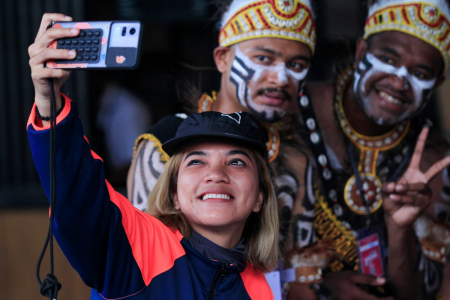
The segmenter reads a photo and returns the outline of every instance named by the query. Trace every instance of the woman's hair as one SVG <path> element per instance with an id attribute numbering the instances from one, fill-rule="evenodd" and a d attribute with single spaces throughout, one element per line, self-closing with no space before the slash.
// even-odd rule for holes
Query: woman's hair
<path id="1" fill-rule="evenodd" d="M 243 235 L 247 260 L 257 269 L 263 272 L 272 271 L 278 263 L 279 254 L 278 239 L 279 228 L 276 198 L 268 168 L 266 162 L 260 154 L 254 150 L 249 148 L 257 166 L 259 182 L 259 188 L 263 193 L 263 203 L 260 211 L 251 213 L 244 226 Z M 172 196 L 176 193 L 177 185 L 178 171 L 182 162 L 185 146 L 175 154 L 171 158 L 149 197 L 147 211 L 166 225 L 171 228 L 178 229 L 185 238 L 189 237 L 191 229 L 190 225 L 180 210 L 176 210 L 174 204 Z"/>

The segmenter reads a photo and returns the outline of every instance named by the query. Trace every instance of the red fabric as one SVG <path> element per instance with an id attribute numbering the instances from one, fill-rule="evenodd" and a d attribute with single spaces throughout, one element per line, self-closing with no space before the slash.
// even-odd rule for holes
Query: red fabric
<path id="1" fill-rule="evenodd" d="M 174 231 L 171 230 L 157 219 L 146 213 L 142 212 L 136 208 L 122 195 L 114 190 L 110 184 L 106 181 L 111 200 L 121 211 L 122 219 L 122 224 L 132 249 L 133 255 L 141 271 L 145 284 L 148 286 L 153 278 L 167 271 L 173 267 L 175 260 L 186 254 L 180 242 L 183 237 L 178 230 Z"/>
<path id="2" fill-rule="evenodd" d="M 270 287 L 265 278 L 264 274 L 257 270 L 251 265 L 247 262 L 247 266 L 244 271 L 240 274 L 243 281 L 245 288 L 251 299 L 268 299 L 268 295 L 270 295 L 270 299 L 274 299 L 272 291 Z M 266 284 L 261 284 L 263 282 Z"/>
<path id="3" fill-rule="evenodd" d="M 36 104 L 34 104 L 30 115 L 27 124 L 27 129 L 30 124 L 31 124 L 36 131 L 41 131 L 45 130 L 50 129 L 50 124 L 44 127 L 41 120 L 36 117 L 35 108 Z M 67 117 L 71 109 L 71 101 L 68 97 L 63 94 L 61 94 L 62 98 L 62 101 L 65 101 L 65 105 L 63 110 L 61 112 L 57 117 L 56 120 L 56 124 L 60 123 L 63 120 Z"/>

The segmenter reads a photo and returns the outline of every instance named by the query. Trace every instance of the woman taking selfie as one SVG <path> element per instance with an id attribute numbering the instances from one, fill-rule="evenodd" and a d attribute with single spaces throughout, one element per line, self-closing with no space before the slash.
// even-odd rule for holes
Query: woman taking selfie
<path id="1" fill-rule="evenodd" d="M 237 113 L 229 115 L 213 112 L 192 115 L 182 123 L 176 137 L 162 146 L 172 157 L 150 198 L 148 214 L 135 209 L 127 199 L 112 188 L 103 176 L 103 161 L 91 151 L 82 131 L 81 123 L 70 100 L 63 96 L 66 102 L 57 129 L 57 201 L 55 213 L 55 236 L 65 255 L 87 285 L 93 288 L 92 299 L 274 299 L 263 273 L 275 267 L 278 255 L 277 240 L 278 225 L 276 204 L 268 171 L 264 159 L 263 130 L 256 119 L 248 113 Z M 28 129 L 33 156 L 45 190 L 48 192 L 48 130 L 39 125 L 33 108 Z"/>
<path id="2" fill-rule="evenodd" d="M 58 92 L 68 73 L 62 70 L 50 70 L 38 65 L 47 59 L 57 59 L 64 50 L 44 49 L 45 45 L 64 34 L 62 31 L 40 31 L 35 43 L 30 48 L 32 74 L 36 95 L 27 128 L 34 161 L 47 195 L 49 195 L 49 140 L 50 90 L 48 78 L 55 78 L 56 106 L 58 113 L 56 121 L 56 165 L 57 183 L 56 206 L 54 210 L 54 234 L 63 252 L 86 284 L 93 288 L 90 299 L 274 299 L 263 273 L 276 267 L 278 256 L 278 225 L 276 201 L 266 162 L 265 132 L 258 120 L 248 113 L 223 114 L 215 112 L 207 112 L 190 116 L 181 125 L 175 138 L 165 143 L 162 148 L 172 157 L 149 199 L 149 214 L 136 210 L 126 198 L 114 190 L 105 179 L 103 160 L 90 149 L 74 104 L 70 99 Z M 52 19 L 63 18 L 58 15 L 45 15 L 42 24 Z"/>
<path id="3" fill-rule="evenodd" d="M 278 225 L 276 204 L 268 171 L 264 159 L 263 129 L 254 117 L 246 113 L 237 113 L 229 115 L 213 112 L 192 115 L 182 123 L 176 137 L 162 146 L 172 158 L 150 197 L 149 206 L 150 215 L 135 209 L 127 199 L 112 188 L 103 177 L 103 161 L 91 151 L 82 131 L 82 127 L 72 102 L 63 96 L 65 103 L 57 129 L 57 203 L 55 213 L 55 236 L 65 255 L 87 285 L 93 288 L 91 299 L 272 299 L 272 294 L 262 273 L 275 267 L 278 253 L 277 244 Z M 48 130 L 40 124 L 33 107 L 28 130 L 33 156 L 45 190 L 48 192 Z"/>

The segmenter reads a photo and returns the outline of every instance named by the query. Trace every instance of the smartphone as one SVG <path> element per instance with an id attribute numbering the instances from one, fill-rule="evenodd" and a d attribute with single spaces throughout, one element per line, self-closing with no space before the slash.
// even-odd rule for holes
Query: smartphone
<path id="1" fill-rule="evenodd" d="M 84 22 L 54 22 L 51 27 L 58 28 L 80 28 L 80 34 L 75 37 L 65 38 L 56 40 L 48 47 L 54 49 L 62 49 L 75 50 L 77 54 L 75 58 L 71 60 L 51 60 L 46 62 L 47 68 L 74 69 L 83 69 L 87 68 L 91 69 L 112 68 L 136 68 L 138 64 L 139 59 L 142 31 L 142 27 L 139 21 L 88 21 Z"/>

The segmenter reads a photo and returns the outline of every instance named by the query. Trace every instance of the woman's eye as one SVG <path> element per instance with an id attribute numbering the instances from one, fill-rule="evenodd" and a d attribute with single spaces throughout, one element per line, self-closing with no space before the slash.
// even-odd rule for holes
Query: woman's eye
<path id="1" fill-rule="evenodd" d="M 203 162 L 199 160 L 191 160 L 190 162 L 189 160 L 188 166 L 194 165 L 198 165 L 203 164 Z"/>
<path id="2" fill-rule="evenodd" d="M 232 160 L 231 160 L 229 164 L 232 165 L 242 166 L 246 166 L 246 164 L 243 160 L 239 159 L 234 159 Z"/>

